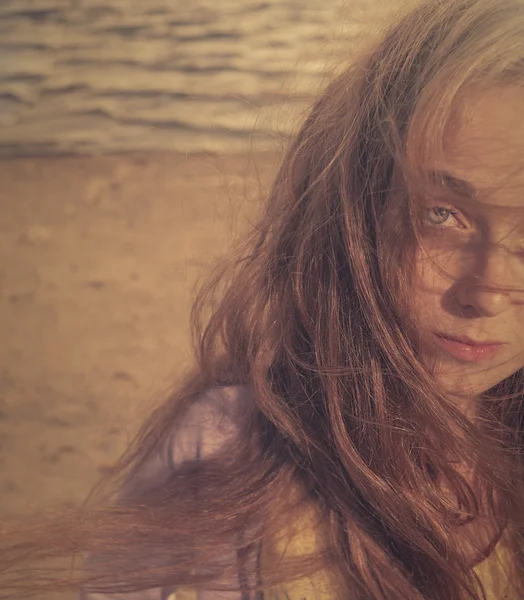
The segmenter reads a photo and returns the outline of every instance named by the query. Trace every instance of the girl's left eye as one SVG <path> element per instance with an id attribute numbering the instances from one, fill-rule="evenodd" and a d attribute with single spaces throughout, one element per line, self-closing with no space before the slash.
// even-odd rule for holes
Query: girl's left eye
<path id="1" fill-rule="evenodd" d="M 450 228 L 457 227 L 461 228 L 463 225 L 458 218 L 459 212 L 448 207 L 438 206 L 427 208 L 425 215 L 428 223 L 433 226 Z"/>

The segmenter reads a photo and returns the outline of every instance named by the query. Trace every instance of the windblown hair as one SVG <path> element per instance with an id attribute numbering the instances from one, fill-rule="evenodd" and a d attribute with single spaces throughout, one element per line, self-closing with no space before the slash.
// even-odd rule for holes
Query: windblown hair
<path id="1" fill-rule="evenodd" d="M 326 569 L 335 574 L 339 597 L 360 600 L 380 599 L 439 600 L 482 597 L 481 586 L 460 550 L 457 525 L 479 514 L 472 492 L 455 464 L 474 464 L 490 490 L 503 490 L 497 514 L 512 559 L 513 581 L 524 598 L 523 375 L 520 371 L 485 394 L 481 406 L 485 427 L 473 425 L 445 396 L 408 335 L 410 294 L 420 217 L 417 200 L 424 192 L 454 194 L 426 173 L 427 160 L 443 153 L 445 129 L 468 93 L 524 83 L 524 5 L 522 0 L 431 0 L 415 7 L 395 24 L 380 41 L 361 53 L 318 99 L 283 159 L 263 212 L 237 255 L 230 257 L 201 290 L 192 312 L 195 368 L 151 416 L 109 477 L 115 488 L 136 473 L 170 436 L 175 436 L 192 406 L 207 390 L 234 385 L 247 386 L 251 393 L 241 429 L 225 449 L 209 459 L 177 466 L 161 489 L 144 489 L 138 501 L 113 503 L 108 493 L 95 505 L 2 525 L 0 555 L 0 598 L 81 587 L 90 591 L 114 593 L 166 586 L 232 587 L 233 573 L 254 560 L 260 541 L 268 548 L 282 534 L 287 517 L 307 505 L 315 507 L 323 542 L 317 553 L 286 560 L 268 550 L 261 587 Z M 29 561 L 85 553 L 104 558 L 85 569 L 50 572 L 22 566 Z M 219 557 L 234 548 L 239 562 L 225 566 Z M 443 481 L 456 494 L 456 504 L 443 492 Z"/>

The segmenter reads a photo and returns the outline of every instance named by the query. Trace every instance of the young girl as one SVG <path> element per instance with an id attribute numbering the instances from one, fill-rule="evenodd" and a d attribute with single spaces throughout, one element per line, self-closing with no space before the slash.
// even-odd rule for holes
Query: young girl
<path id="1" fill-rule="evenodd" d="M 192 312 L 197 354 L 195 372 L 155 411 L 113 473 L 114 488 L 96 506 L 3 528 L 1 598 L 77 587 L 83 600 L 249 599 L 331 600 L 524 598 L 524 168 L 524 3 L 520 0 L 428 0 L 399 21 L 376 46 L 354 60 L 317 101 L 281 165 L 264 212 L 239 254 L 202 292 Z M 76 554 L 87 557 L 83 565 L 66 572 L 21 568 L 25 560 Z M 202 316 L 209 306 L 213 313 L 205 323 Z"/>

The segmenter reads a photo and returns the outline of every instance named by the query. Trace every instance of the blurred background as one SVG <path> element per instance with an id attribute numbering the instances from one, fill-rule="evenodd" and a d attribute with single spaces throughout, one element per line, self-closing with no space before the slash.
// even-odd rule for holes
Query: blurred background
<path id="1" fill-rule="evenodd" d="M 362 32 L 372 1 L 348 0 L 345 5 L 336 0 L 1 0 L 0 11 L 1 54 L 0 59 L 0 151 L 4 156 L 76 153 L 88 154 L 157 150 L 231 152 L 245 149 L 242 142 L 256 130 L 256 141 L 267 149 L 272 139 L 291 133 L 294 115 L 302 111 L 322 84 L 327 67 L 338 52 L 349 53 Z M 275 107 L 286 110 L 286 118 L 273 119 Z"/>
<path id="2" fill-rule="evenodd" d="M 289 136 L 296 130 L 313 99 L 338 69 L 345 67 L 361 42 L 384 25 L 393 0 L 66 0 L 0 0 L 0 384 L 0 516 L 48 505 L 66 505 L 81 502 L 101 474 L 122 451 L 139 423 L 183 371 L 189 360 L 188 315 L 196 279 L 204 276 L 214 258 L 234 244 L 235 235 L 254 218 Z"/>

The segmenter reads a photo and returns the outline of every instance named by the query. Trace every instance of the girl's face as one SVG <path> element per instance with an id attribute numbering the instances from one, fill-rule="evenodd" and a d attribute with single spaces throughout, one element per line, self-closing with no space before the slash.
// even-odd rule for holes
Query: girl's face
<path id="1" fill-rule="evenodd" d="M 524 90 L 501 88 L 466 102 L 464 115 L 458 127 L 450 125 L 445 138 L 445 164 L 431 164 L 431 170 L 444 176 L 463 199 L 452 205 L 430 198 L 423 199 L 424 221 L 421 247 L 417 255 L 415 321 L 428 338 L 422 343 L 422 354 L 435 368 L 436 379 L 450 392 L 473 397 L 487 390 L 524 366 Z"/>

